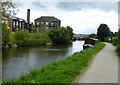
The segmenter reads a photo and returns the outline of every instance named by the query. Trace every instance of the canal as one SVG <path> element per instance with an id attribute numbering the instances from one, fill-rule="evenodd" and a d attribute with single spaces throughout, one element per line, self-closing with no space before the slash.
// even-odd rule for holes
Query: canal
<path id="1" fill-rule="evenodd" d="M 84 41 L 75 41 L 73 42 L 71 43 L 73 44 L 65 45 L 56 45 L 48 46 L 32 47 L 27 47 L 11 48 L 3 48 L 2 51 L 2 64 L 3 62 L 2 66 L 3 76 L 2 74 L 3 80 L 11 79 L 9 78 L 15 78 L 19 77 L 22 73 L 26 73 L 30 71 L 30 70 L 35 68 L 38 69 L 47 64 L 49 64 L 57 60 L 59 60 L 69 56 L 75 52 L 81 51 L 83 49 L 82 46 L 84 43 Z"/>

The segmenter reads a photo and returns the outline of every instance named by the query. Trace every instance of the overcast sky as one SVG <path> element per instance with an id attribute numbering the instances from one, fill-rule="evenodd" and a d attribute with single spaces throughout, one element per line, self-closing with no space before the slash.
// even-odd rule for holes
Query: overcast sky
<path id="1" fill-rule="evenodd" d="M 97 31 L 97 29 L 101 23 L 107 24 L 109 26 L 110 30 L 114 32 L 118 31 L 118 2 L 26 2 L 18 1 L 20 2 L 15 2 L 16 5 L 19 9 L 19 11 L 17 15 L 15 15 L 26 20 L 27 18 L 27 9 L 30 9 L 31 14 L 30 19 L 33 23 L 35 21 L 33 20 L 42 16 L 53 16 L 61 20 L 61 26 L 71 26 L 73 28 L 73 32 L 77 34 L 81 34 L 96 33 Z"/>

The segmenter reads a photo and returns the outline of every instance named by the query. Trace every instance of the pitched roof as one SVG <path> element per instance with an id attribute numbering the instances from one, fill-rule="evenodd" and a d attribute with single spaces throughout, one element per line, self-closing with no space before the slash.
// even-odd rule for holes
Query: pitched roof
<path id="1" fill-rule="evenodd" d="M 36 19 L 34 20 L 41 19 L 50 19 L 56 21 L 62 21 L 58 19 L 53 16 L 40 16 L 42 17 Z"/>

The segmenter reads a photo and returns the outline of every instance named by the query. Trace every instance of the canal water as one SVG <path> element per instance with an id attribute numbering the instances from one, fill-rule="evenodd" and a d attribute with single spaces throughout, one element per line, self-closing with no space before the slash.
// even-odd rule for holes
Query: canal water
<path id="1" fill-rule="evenodd" d="M 30 70 L 35 68 L 38 69 L 47 64 L 49 64 L 57 60 L 59 60 L 69 56 L 75 52 L 79 52 L 79 51 L 83 50 L 82 46 L 84 43 L 84 41 L 76 41 L 72 42 L 72 44 L 66 45 L 56 45 L 48 46 L 32 47 L 27 47 L 11 48 L 3 48 L 2 51 L 2 61 L 3 65 L 2 66 L 3 76 L 3 80 L 12 79 L 10 78 L 15 78 L 19 77 L 22 73 L 26 73 L 30 71 Z"/>

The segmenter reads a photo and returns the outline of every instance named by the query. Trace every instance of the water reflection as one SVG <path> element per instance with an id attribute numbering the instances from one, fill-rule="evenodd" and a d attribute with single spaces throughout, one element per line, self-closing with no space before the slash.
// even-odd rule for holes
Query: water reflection
<path id="1" fill-rule="evenodd" d="M 76 41 L 71 44 L 67 45 L 60 45 L 48 46 L 32 47 L 28 47 L 12 48 L 6 48 L 2 49 L 3 67 L 3 80 L 11 78 L 15 78 L 19 76 L 23 72 L 29 72 L 30 69 L 36 68 L 40 68 L 45 65 L 53 62 L 57 60 L 62 59 L 69 56 L 75 52 L 82 50 L 82 46 L 84 42 L 85 41 Z"/>

